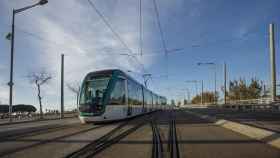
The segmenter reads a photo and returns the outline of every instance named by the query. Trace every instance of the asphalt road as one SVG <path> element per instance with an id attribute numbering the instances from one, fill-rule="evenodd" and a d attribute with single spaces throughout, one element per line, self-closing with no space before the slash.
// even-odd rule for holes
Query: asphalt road
<path id="1" fill-rule="evenodd" d="M 97 153 L 94 157 L 122 158 L 131 157 L 135 158 L 139 157 L 151 157 L 153 144 L 153 132 L 151 126 L 151 121 L 155 122 L 158 127 L 161 139 L 163 152 L 163 157 L 169 157 L 170 153 L 168 148 L 169 132 L 169 124 L 171 118 L 175 119 L 180 157 L 211 158 L 247 158 L 251 157 L 258 158 L 279 158 L 280 154 L 279 150 L 268 145 L 216 125 L 206 120 L 201 119 L 188 113 L 183 110 L 178 110 L 174 111 L 162 111 L 154 113 L 148 116 L 139 117 L 131 121 L 119 131 L 125 131 L 136 124 L 140 121 L 145 121 L 143 125 L 136 129 L 130 132 L 118 141 L 107 146 L 101 151 Z M 18 124 L 6 126 L 1 126 L 0 131 L 0 157 L 39 157 L 43 158 L 60 157 L 64 157 L 76 151 L 97 140 L 111 131 L 120 124 L 126 122 L 119 122 L 111 124 L 99 125 L 95 125 L 91 124 L 81 125 L 76 118 L 64 120 L 35 122 L 26 124 Z"/>
<path id="2" fill-rule="evenodd" d="M 182 119 L 180 124 L 177 125 L 178 132 L 178 136 L 180 141 L 180 145 L 182 157 L 210 158 L 237 158 L 247 158 L 251 157 L 258 158 L 268 158 L 272 157 L 279 158 L 280 156 L 280 151 L 277 149 L 269 146 L 259 141 L 257 141 L 242 135 L 213 124 L 213 123 L 204 120 L 194 119 L 195 117 L 187 114 L 183 112 L 178 112 L 177 115 L 178 119 Z M 188 123 L 184 123 L 187 119 Z"/>
<path id="3" fill-rule="evenodd" d="M 185 112 L 182 110 L 178 110 L 172 113 L 175 117 L 180 157 L 211 158 L 247 158 L 251 157 L 258 158 L 280 158 L 280 151 L 277 149 L 261 142 L 226 129 L 216 125 L 211 122 L 204 120 Z M 121 140 L 117 143 L 109 147 L 95 156 L 99 158 L 107 158 L 120 157 L 124 158 L 135 157 L 151 157 L 153 151 L 152 148 L 153 141 L 152 140 L 152 131 L 150 125 L 148 124 L 127 136 L 126 138 Z M 169 133 L 170 111 L 165 112 L 160 112 L 153 115 L 156 115 L 155 119 L 160 130 L 163 149 L 163 157 L 170 157 L 170 152 L 168 148 Z"/>
<path id="4" fill-rule="evenodd" d="M 261 128 L 266 129 L 280 133 L 280 111 L 276 112 L 277 111 L 269 111 L 265 110 L 261 111 L 245 111 L 228 109 L 208 108 L 190 108 L 192 109 L 188 109 L 188 110 L 202 114 L 211 115 L 209 116 L 214 116 L 219 119 L 225 119 L 242 123 Z"/>

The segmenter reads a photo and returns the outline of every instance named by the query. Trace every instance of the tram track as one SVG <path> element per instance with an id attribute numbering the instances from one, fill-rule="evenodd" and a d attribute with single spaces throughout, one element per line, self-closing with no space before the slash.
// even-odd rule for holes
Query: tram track
<path id="1" fill-rule="evenodd" d="M 179 149 L 177 133 L 176 126 L 176 116 L 174 112 L 175 111 L 170 111 L 169 118 L 169 123 L 168 140 L 168 146 L 167 148 L 169 153 L 169 157 L 172 158 L 180 158 L 180 153 Z"/>
<path id="2" fill-rule="evenodd" d="M 178 142 L 176 126 L 176 119 L 175 111 L 171 110 L 167 112 L 163 112 L 161 116 L 157 115 L 152 124 L 152 130 L 154 134 L 153 143 L 155 147 L 154 146 L 152 150 L 153 155 L 152 158 L 160 158 L 164 157 L 173 158 L 180 158 L 179 144 Z M 157 145 L 158 151 L 153 150 Z M 165 114 L 165 118 L 161 117 Z M 162 134 L 162 138 L 161 139 L 160 134 Z"/>
<path id="3" fill-rule="evenodd" d="M 112 145 L 118 142 L 144 125 L 147 124 L 149 118 L 150 118 L 149 114 L 148 116 L 144 116 L 144 119 L 140 119 L 134 118 L 132 120 L 128 120 L 122 123 L 100 138 L 92 142 L 80 149 L 66 156 L 65 158 L 88 158 L 93 157 L 102 151 L 106 149 Z M 126 127 L 130 125 L 132 125 L 132 127 Z"/>
<path id="4" fill-rule="evenodd" d="M 173 120 L 170 120 L 169 129 L 169 134 L 168 145 L 168 149 L 170 153 L 170 158 L 180 158 L 180 155 L 178 141 L 177 136 L 176 123 L 175 119 L 171 119 Z"/>
<path id="5" fill-rule="evenodd" d="M 53 131 L 53 133 L 56 132 L 62 132 L 56 136 L 55 136 L 51 138 L 48 138 L 48 136 L 44 136 L 43 138 L 37 138 L 37 139 L 32 137 L 30 138 L 25 138 L 21 137 L 20 139 L 13 140 L 7 139 L 6 141 L 26 142 L 30 142 L 30 144 L 18 147 L 0 152 L 0 157 L 4 156 L 8 156 L 15 153 L 25 151 L 29 149 L 30 149 L 41 146 L 42 145 L 54 142 L 59 142 L 59 140 L 61 140 L 78 135 L 88 132 L 93 131 L 91 130 L 96 130 L 104 127 L 108 125 L 98 125 L 100 126 L 89 127 L 77 128 L 80 126 L 74 127 L 72 125 L 72 127 L 66 128 L 62 130 L 62 129 L 59 131 Z M 46 133 L 44 134 L 48 134 L 50 133 Z M 62 131 L 65 130 L 65 132 Z M 72 128 L 72 130 L 70 129 Z"/>
<path id="6" fill-rule="evenodd" d="M 55 131 L 63 130 L 75 127 L 77 126 L 78 128 L 79 124 L 72 124 L 70 125 L 54 125 L 50 126 L 36 127 L 29 129 L 19 130 L 7 132 L 0 133 L 0 142 L 9 141 L 18 139 L 22 138 L 35 136 L 47 133 L 57 132 Z"/>
<path id="7" fill-rule="evenodd" d="M 163 156 L 163 147 L 161 139 L 160 133 L 155 120 L 152 120 L 151 123 L 152 130 L 153 134 L 153 138 L 152 143 L 153 141 L 152 152 L 152 158 L 162 158 Z"/>

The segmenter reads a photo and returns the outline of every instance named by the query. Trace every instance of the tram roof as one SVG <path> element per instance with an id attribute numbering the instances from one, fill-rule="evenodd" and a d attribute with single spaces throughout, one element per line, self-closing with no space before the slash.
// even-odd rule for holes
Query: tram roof
<path id="1" fill-rule="evenodd" d="M 121 74 L 125 76 L 123 77 L 130 78 L 128 79 L 132 80 L 138 84 L 139 84 L 144 87 L 146 86 L 144 86 L 129 75 L 123 71 L 119 69 L 104 69 L 106 70 L 101 70 L 89 72 L 87 75 L 88 78 L 88 76 L 97 75 L 111 75 L 116 72 L 120 73 Z M 157 94 L 146 88 L 146 89 L 159 97 L 164 97 Z"/>

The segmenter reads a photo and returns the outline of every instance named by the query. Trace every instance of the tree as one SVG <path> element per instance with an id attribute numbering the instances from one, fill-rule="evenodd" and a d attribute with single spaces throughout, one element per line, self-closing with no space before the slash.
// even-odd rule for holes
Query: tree
<path id="1" fill-rule="evenodd" d="M 238 85 L 238 81 L 236 80 L 232 81 L 230 81 L 229 84 L 229 90 L 228 95 L 229 99 L 234 100 L 236 100 L 240 98 L 239 95 L 240 97 L 240 93 Z"/>
<path id="2" fill-rule="evenodd" d="M 12 107 L 12 111 L 15 112 L 36 112 L 37 109 L 32 105 L 19 104 L 17 105 L 13 105 Z M 9 111 L 9 105 L 0 105 L 0 113 L 8 113 Z"/>
<path id="3" fill-rule="evenodd" d="M 229 99 L 232 100 L 241 100 L 252 99 L 256 99 L 260 97 L 261 96 L 262 88 L 260 81 L 255 78 L 252 78 L 249 84 L 247 84 L 245 79 L 242 79 L 230 81 L 229 88 Z"/>
<path id="4" fill-rule="evenodd" d="M 215 92 L 203 92 L 203 103 L 212 103 L 217 102 L 218 98 L 218 95 L 217 92 L 215 96 Z M 192 104 L 200 104 L 201 102 L 201 93 L 200 95 L 196 95 L 192 100 L 192 102 L 191 100 Z M 216 95 L 216 99 L 215 97 Z"/>
<path id="5" fill-rule="evenodd" d="M 181 101 L 178 101 L 177 104 L 178 107 L 182 106 L 181 105 Z"/>
<path id="6" fill-rule="evenodd" d="M 76 95 L 76 99 L 77 111 L 78 109 L 79 99 L 79 95 L 81 88 L 79 83 L 77 82 L 75 83 L 71 83 L 73 84 L 68 83 L 67 86 L 68 89 Z"/>
<path id="7" fill-rule="evenodd" d="M 260 80 L 255 79 L 257 78 L 252 78 L 251 81 L 251 83 L 248 88 L 249 94 L 250 99 L 256 99 L 260 97 L 261 95 L 262 87 L 259 81 Z"/>
<path id="8" fill-rule="evenodd" d="M 19 105 L 15 105 L 11 108 L 14 109 L 11 111 L 16 112 L 30 112 L 28 113 L 32 112 L 36 112 L 37 109 L 32 105 L 18 104 Z"/>
<path id="9" fill-rule="evenodd" d="M 197 95 L 193 97 L 191 103 L 194 104 L 200 104 L 201 102 L 201 95 Z"/>
<path id="10" fill-rule="evenodd" d="M 188 100 L 184 99 L 183 103 L 184 101 L 184 105 L 187 105 L 188 104 Z"/>
<path id="11" fill-rule="evenodd" d="M 246 99 L 249 97 L 248 92 L 248 88 L 246 84 L 246 80 L 244 79 L 240 79 L 239 82 L 238 87 L 240 92 L 240 96 L 239 97 L 241 100 Z"/>
<path id="12" fill-rule="evenodd" d="M 42 120 L 43 116 L 42 105 L 42 101 L 41 86 L 48 83 L 48 81 L 52 78 L 51 74 L 48 73 L 44 71 L 39 71 L 41 72 L 35 72 L 31 73 L 27 76 L 30 82 L 30 83 L 35 85 L 37 89 L 37 95 L 40 107 L 40 117 Z"/>

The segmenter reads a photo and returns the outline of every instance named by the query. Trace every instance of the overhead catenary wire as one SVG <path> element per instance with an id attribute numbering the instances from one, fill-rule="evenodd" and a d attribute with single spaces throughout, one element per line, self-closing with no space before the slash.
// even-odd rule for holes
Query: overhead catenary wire
<path id="1" fill-rule="evenodd" d="M 55 41 L 48 39 L 45 38 L 34 33 L 32 33 L 21 28 L 17 27 L 16 26 L 16 30 L 28 36 L 43 42 L 41 42 L 45 45 L 48 45 L 49 47 L 44 49 L 44 51 L 54 51 L 50 48 L 58 48 L 61 49 L 62 47 L 64 52 L 65 50 L 65 48 L 71 50 L 75 50 L 73 51 L 77 52 L 77 49 L 76 49 L 68 44 L 68 45 L 64 43 L 59 43 Z M 102 49 L 104 52 L 101 51 L 101 49 L 97 55 L 101 54 L 100 53 L 104 54 L 121 55 L 114 53 L 111 49 L 111 52 L 107 51 L 106 51 Z M 91 51 L 83 48 L 83 52 L 80 51 L 79 53 L 83 53 L 85 52 L 87 53 Z M 126 52 L 123 50 L 113 50 L 120 53 L 120 51 Z M 121 69 L 122 68 L 118 65 L 116 64 L 114 65 Z M 68 56 L 69 56 L 69 54 L 65 55 Z"/>
<path id="2" fill-rule="evenodd" d="M 122 45 L 128 49 L 128 50 L 132 52 L 132 51 L 122 39 L 119 34 L 115 31 L 109 22 L 110 21 L 107 21 L 105 17 L 97 8 L 94 3 L 90 0 L 88 0 L 88 1 L 90 5 L 102 20 L 105 24 L 110 30 L 118 39 L 122 44 Z"/>
<path id="3" fill-rule="evenodd" d="M 164 35 L 161 23 L 160 18 L 158 7 L 156 0 L 153 0 L 154 8 L 156 16 L 157 23 L 159 30 L 161 40 L 163 48 L 164 48 L 164 52 L 166 56 L 167 54 L 168 49 L 167 51 L 166 41 L 164 37 Z"/>
<path id="4" fill-rule="evenodd" d="M 134 54 L 133 52 L 124 41 L 120 36 L 115 30 L 108 20 L 105 17 L 97 8 L 95 4 L 92 2 L 94 1 L 88 0 L 88 2 L 92 8 L 98 15 L 104 23 L 116 37 L 127 50 L 129 51 L 130 55 L 127 56 L 134 58 L 142 68 L 144 73 L 145 72 L 146 72 L 144 65 L 138 60 L 139 59 L 132 54 Z"/>
<path id="5" fill-rule="evenodd" d="M 61 48 L 75 49 L 74 47 L 70 45 L 65 43 L 61 43 L 53 40 L 48 39 L 33 32 L 23 29 L 19 27 L 15 26 L 15 29 L 20 32 L 27 36 L 31 37 L 40 41 L 44 41 L 45 43 L 43 44 L 48 45 L 52 45 Z M 104 46 L 106 47 L 104 47 L 100 49 L 94 49 L 94 50 L 99 52 L 99 54 L 109 54 L 111 53 L 115 55 L 123 55 L 123 54 L 128 52 L 128 50 L 126 49 L 114 49 Z M 161 52 L 161 50 L 156 50 L 146 51 L 150 53 L 143 53 L 143 47 L 141 51 L 142 53 L 134 53 L 131 55 L 138 56 L 143 56 L 143 55 L 147 56 L 162 55 Z M 184 48 L 175 48 L 177 49 L 172 49 L 168 50 L 168 53 L 182 53 L 182 50 L 184 50 Z M 87 52 L 93 51 L 91 50 L 83 48 L 84 51 Z M 10 25 L 6 24 L 0 24 L 4 26 L 10 27 Z"/>
<path id="6" fill-rule="evenodd" d="M 18 27 L 16 27 L 17 31 L 19 31 L 25 35 L 31 37 L 40 41 L 44 41 L 43 44 L 48 45 L 51 47 L 53 46 L 53 48 L 63 48 L 64 51 L 66 47 L 67 48 L 71 50 L 75 50 L 76 53 L 77 51 L 78 50 L 68 44 L 63 43 L 59 43 L 56 41 L 52 41 L 54 40 L 47 39 L 37 34 L 30 32 Z M 108 54 L 117 55 L 121 55 L 128 52 L 128 50 L 127 49 L 123 49 L 117 50 L 113 49 L 107 50 L 106 47 L 103 48 L 99 50 L 95 50 L 99 52 L 98 54 Z M 82 53 L 86 52 L 87 53 L 93 51 L 88 49 L 82 48 L 83 52 L 79 52 Z M 122 68 L 118 65 L 115 65 L 119 68 Z M 2 24 L 8 26 L 10 25 L 4 24 Z M 131 62 L 129 63 L 133 64 L 135 63 Z"/>
<path id="7" fill-rule="evenodd" d="M 40 41 L 44 41 L 44 44 L 47 45 L 51 46 L 56 46 L 56 47 L 65 49 L 66 48 L 71 49 L 75 49 L 76 53 L 78 51 L 72 46 L 68 44 L 64 43 L 60 43 L 56 41 L 45 38 L 44 37 L 39 35 L 35 33 L 33 33 L 19 27 L 15 27 L 16 30 L 22 33 L 27 36 L 31 37 Z M 102 54 L 107 54 L 112 53 L 116 55 L 122 55 L 120 54 L 125 53 L 128 51 L 125 49 L 112 49 L 108 47 L 104 47 L 100 49 L 95 49 L 93 50 L 97 51 Z M 87 49 L 83 48 L 83 51 L 86 52 L 91 52 L 92 50 Z M 119 54 L 115 53 L 118 52 Z M 9 26 L 8 24 L 7 26 Z M 81 51 L 80 53 L 82 53 Z"/>
<path id="8" fill-rule="evenodd" d="M 162 42 L 162 46 L 164 50 L 164 54 L 166 59 L 166 77 L 167 75 L 166 79 L 168 83 L 169 68 L 169 64 L 168 51 L 167 47 L 166 42 L 163 31 L 160 19 L 159 9 L 158 8 L 157 1 L 155 0 L 153 0 L 153 4 L 156 16 L 156 19 L 159 30 L 161 42 Z"/>
<path id="9" fill-rule="evenodd" d="M 227 39 L 221 39 L 210 41 L 205 44 L 201 44 L 199 43 L 190 45 L 189 47 L 179 48 L 168 50 L 168 54 L 178 53 L 187 53 L 189 52 L 181 51 L 189 48 L 198 48 L 202 47 L 219 45 L 220 46 L 221 44 L 230 43 L 234 41 L 244 40 L 242 39 L 247 38 L 251 35 L 253 35 L 257 33 L 257 31 L 251 31 L 240 37 L 231 38 Z M 45 38 L 44 37 L 37 34 L 24 29 L 17 26 L 15 26 L 15 29 L 20 32 L 21 32 L 25 35 L 32 37 L 35 39 L 47 42 L 43 44 L 50 45 L 55 45 L 61 48 L 61 46 L 64 48 L 74 49 L 74 47 L 70 48 L 72 47 L 68 44 L 64 43 L 59 43 L 56 41 Z M 129 50 L 125 49 L 112 49 L 109 47 L 105 47 L 103 48 L 95 50 L 98 51 L 100 53 L 107 53 L 105 54 L 112 53 L 118 55 L 125 53 Z M 163 54 L 159 52 L 162 50 L 150 50 L 152 51 L 147 51 L 151 53 L 142 53 L 142 55 L 148 56 L 153 55 L 161 55 Z M 2 23 L 1 25 L 9 27 L 11 27 L 11 25 Z M 136 56 L 140 56 L 141 54 L 139 53 L 135 53 L 132 55 Z M 92 51 L 93 50 L 83 49 L 85 48 L 82 49 L 86 52 Z M 268 38 L 269 37 L 265 35 L 265 37 L 267 37 Z M 119 52 L 121 51 L 121 53 L 120 54 Z M 119 53 L 119 54 L 116 53 L 118 52 Z"/>

